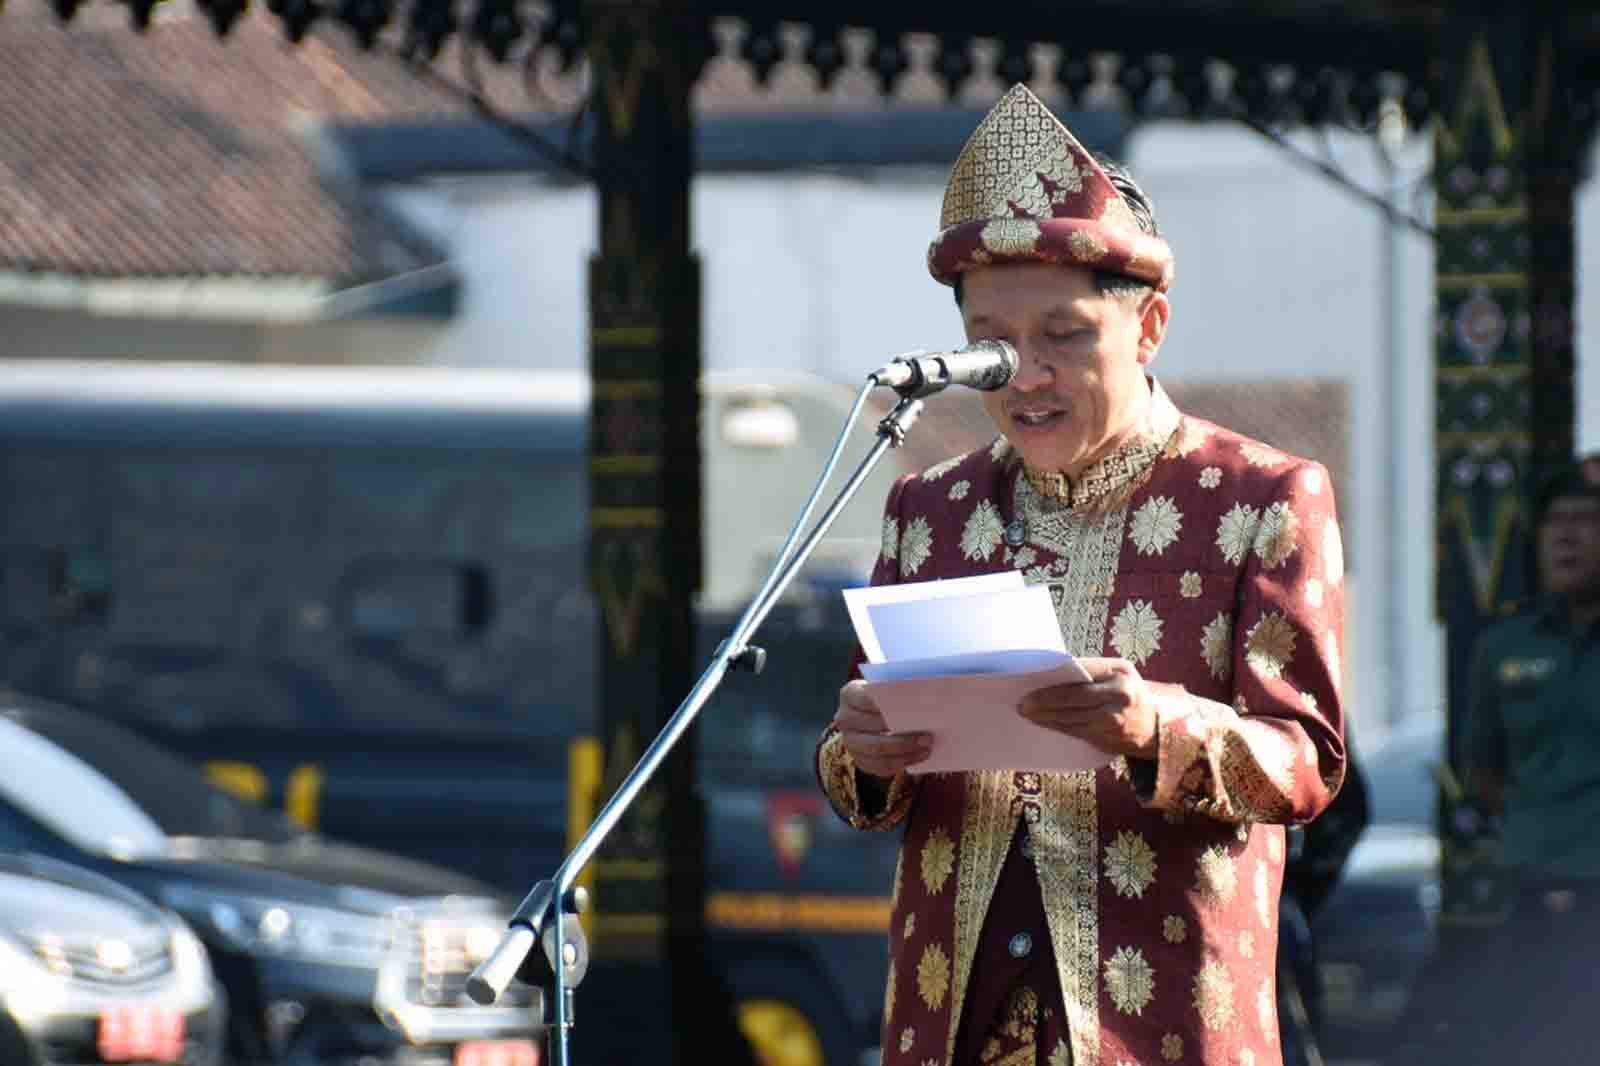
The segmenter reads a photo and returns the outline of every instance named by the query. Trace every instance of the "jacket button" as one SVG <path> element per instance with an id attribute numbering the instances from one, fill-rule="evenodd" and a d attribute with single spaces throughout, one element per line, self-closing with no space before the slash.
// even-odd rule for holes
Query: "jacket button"
<path id="1" fill-rule="evenodd" d="M 1014 935 L 1009 941 L 1008 949 L 1012 957 L 1020 959 L 1028 955 L 1033 947 L 1030 934 L 1023 932 Z"/>

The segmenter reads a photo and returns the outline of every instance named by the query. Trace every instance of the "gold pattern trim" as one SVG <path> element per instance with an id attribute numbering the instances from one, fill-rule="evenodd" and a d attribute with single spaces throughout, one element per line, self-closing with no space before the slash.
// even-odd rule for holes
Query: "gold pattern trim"
<path id="1" fill-rule="evenodd" d="M 1155 463 L 1174 441 L 1183 424 L 1183 418 L 1160 384 L 1152 379 L 1150 408 L 1144 425 L 1122 446 L 1088 466 L 1074 479 L 1059 471 L 1037 471 L 1024 466 L 1025 479 L 1039 497 L 1075 510 L 1110 509 L 1127 500 L 1135 489 L 1147 479 Z"/>
<path id="2" fill-rule="evenodd" d="M 593 456 L 590 461 L 591 473 L 600 476 L 658 476 L 664 464 L 664 457 L 659 455 L 618 454 L 614 455 Z"/>
<path id="3" fill-rule="evenodd" d="M 1074 1066 L 1098 1066 L 1100 1059 L 1099 999 L 1098 818 L 1095 776 L 1092 772 L 1044 776 L 1040 820 L 1029 825 L 1044 907 L 1066 1010 Z M 1127 519 L 1125 507 L 1099 516 L 1073 515 L 1046 504 L 1026 492 L 1040 520 L 1028 519 L 1034 541 L 1058 554 L 1069 564 L 1056 609 L 1066 647 L 1073 655 L 1092 657 L 1103 655 L 1111 592 Z M 1158 417 L 1163 442 L 1179 428 L 1177 412 L 1156 385 L 1157 406 L 1164 402 L 1172 417 Z M 1024 492 L 1026 478 L 1017 478 L 1018 492 Z"/>
<path id="4" fill-rule="evenodd" d="M 663 382 L 651 379 L 605 379 L 593 383 L 593 395 L 595 399 L 613 400 L 651 398 L 661 398 L 664 393 Z M 653 346 L 657 343 L 659 331 L 652 327 L 614 327 L 597 331 L 595 336 L 627 333 L 639 330 L 654 331 L 649 344 L 639 346 Z M 604 342 L 616 346 L 623 343 L 613 337 Z"/>
<path id="5" fill-rule="evenodd" d="M 1012 203 L 1026 201 L 1037 217 L 1051 217 L 1050 200 L 1038 181 L 1041 172 L 1063 190 L 1075 192 L 1081 189 L 1083 177 L 1077 163 L 1091 158 L 1061 121 L 1027 87 L 1019 85 L 1010 90 L 983 119 L 966 142 L 953 167 L 941 208 L 940 230 L 980 219 L 1012 217 Z"/>
<path id="6" fill-rule="evenodd" d="M 856 787 L 854 762 L 846 747 L 842 734 L 832 731 L 821 744 L 818 751 L 819 777 L 830 799 L 841 814 L 853 825 L 858 825 L 861 813 L 859 798 Z"/>
<path id="7" fill-rule="evenodd" d="M 953 976 L 945 1061 L 953 1061 L 957 1032 L 984 919 L 1009 846 L 1014 819 L 1011 807 L 1015 776 L 1007 770 L 969 774 L 959 860 L 954 915 Z"/>
<path id="8" fill-rule="evenodd" d="M 908 811 L 917 789 L 917 779 L 906 773 L 897 774 L 886 786 L 886 797 L 882 811 L 868 812 L 862 806 L 858 785 L 857 770 L 840 734 L 830 726 L 828 734 L 817 750 L 818 775 L 825 793 L 839 815 L 854 828 L 866 830 L 879 830 L 891 827 L 900 822 Z"/>
<path id="9" fill-rule="evenodd" d="M 1057 963 L 1075 1066 L 1098 1066 L 1100 1055 L 1099 1003 L 1098 822 L 1095 776 L 1092 772 L 1046 775 L 1039 821 L 1029 824 L 1046 918 Z"/>
<path id="10" fill-rule="evenodd" d="M 1516 384 L 1531 376 L 1532 368 L 1529 364 L 1493 364 L 1484 366 L 1470 365 L 1437 366 L 1434 371 L 1436 382 L 1456 384 L 1487 381 L 1503 385 Z"/>
<path id="11" fill-rule="evenodd" d="M 1056 554 L 1065 572 L 1061 575 L 1048 574 L 1058 621 L 1068 651 L 1077 656 L 1102 654 L 1115 575 L 1127 517 L 1126 508 L 1095 515 L 1083 515 L 1039 497 L 1026 477 L 1016 479 L 1014 513 L 1022 516 L 1030 543 Z"/>
<path id="12" fill-rule="evenodd" d="M 1482 287 L 1492 289 L 1520 289 L 1527 288 L 1531 282 L 1530 274 L 1517 272 L 1499 272 L 1495 273 L 1463 274 L 1439 274 L 1436 279 L 1436 289 L 1443 291 L 1452 291 Z"/>
<path id="13" fill-rule="evenodd" d="M 663 509 L 651 507 L 595 507 L 590 510 L 590 527 L 597 529 L 661 528 L 665 522 L 665 513 Z"/>
<path id="14" fill-rule="evenodd" d="M 1461 208 L 1436 206 L 1434 212 L 1434 223 L 1437 228 L 1456 226 L 1495 224 L 1512 224 L 1524 222 L 1529 215 L 1525 201 L 1505 206 L 1484 206 Z"/>

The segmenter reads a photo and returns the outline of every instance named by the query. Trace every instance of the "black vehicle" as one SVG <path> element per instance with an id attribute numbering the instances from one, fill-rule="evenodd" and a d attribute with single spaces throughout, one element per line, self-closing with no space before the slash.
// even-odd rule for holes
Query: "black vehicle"
<path id="1" fill-rule="evenodd" d="M 539 1018 L 524 989 L 491 1008 L 470 1006 L 464 995 L 464 978 L 498 940 L 511 906 L 469 878 L 401 858 L 330 842 L 207 784 L 199 770 L 115 724 L 63 707 L 12 698 L 0 705 L 0 849 L 44 854 L 103 874 L 182 915 L 202 940 L 228 997 L 228 1049 L 233 1062 L 404 1064 L 454 1066 L 491 1061 L 532 1065 Z"/>
<path id="2" fill-rule="evenodd" d="M 580 374 L 387 368 L 10 365 L 0 378 L 0 684 L 117 722 L 204 766 L 212 778 L 331 837 L 464 871 L 515 899 L 552 874 L 630 759 L 598 749 L 596 650 L 599 607 L 587 575 L 588 379 Z M 887 962 L 884 946 L 896 850 L 894 835 L 851 832 L 825 810 L 809 760 L 847 669 L 854 638 L 843 611 L 830 612 L 839 584 L 864 579 L 881 541 L 879 505 L 898 467 L 884 462 L 756 638 L 772 653 L 761 677 L 731 676 L 697 722 L 706 822 L 709 951 L 762 1053 L 811 1066 L 855 1066 L 876 1047 Z M 757 382 L 708 376 L 704 384 L 705 574 L 700 603 L 704 657 L 727 634 L 805 498 L 854 394 L 845 388 L 763 374 Z M 592 976 L 582 993 L 603 996 Z"/>
<path id="3" fill-rule="evenodd" d="M 89 1062 L 168 1062 L 191 1066 L 216 1066 L 222 1054 L 226 1006 L 201 944 L 183 921 L 130 890 L 86 870 L 35 855 L 0 853 L 0 1061 L 12 1066 L 61 1066 Z"/>
<path id="4" fill-rule="evenodd" d="M 1398 726 L 1363 760 L 1371 802 L 1370 821 L 1344 865 L 1342 875 L 1316 913 L 1312 923 L 1320 982 L 1319 1014 L 1322 1050 L 1329 1060 L 1382 1060 L 1392 1027 L 1409 1002 L 1413 985 L 1436 945 L 1440 907 L 1440 842 L 1434 827 L 1435 774 L 1443 753 L 1443 718 L 1425 714 Z"/>

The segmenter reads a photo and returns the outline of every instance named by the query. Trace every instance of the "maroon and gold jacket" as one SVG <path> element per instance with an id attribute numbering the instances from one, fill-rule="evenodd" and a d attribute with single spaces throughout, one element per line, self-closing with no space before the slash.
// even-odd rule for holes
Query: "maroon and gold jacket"
<path id="1" fill-rule="evenodd" d="M 949 1064 L 971 983 L 986 915 L 1020 818 L 1048 925 L 1071 1043 L 1057 1054 L 1079 1066 L 1174 1063 L 1266 1066 L 1279 1061 L 1274 981 L 1278 897 L 1285 857 L 1285 825 L 1316 817 L 1340 788 L 1345 764 L 1340 695 L 1343 565 L 1331 483 L 1323 468 L 1181 413 L 1155 383 L 1146 433 L 1072 482 L 1034 483 L 1004 440 L 897 482 L 887 501 L 875 584 L 950 578 L 1013 568 L 1050 585 L 1068 651 L 1081 656 L 1117 656 L 1131 661 L 1146 679 L 1183 685 L 1188 698 L 1160 715 L 1156 761 L 1117 759 L 1097 772 L 1058 775 L 1001 772 L 901 775 L 885 788 L 866 789 L 831 725 L 817 748 L 818 779 L 838 814 L 859 829 L 904 830 L 893 900 L 883 1036 L 883 1066 Z"/>

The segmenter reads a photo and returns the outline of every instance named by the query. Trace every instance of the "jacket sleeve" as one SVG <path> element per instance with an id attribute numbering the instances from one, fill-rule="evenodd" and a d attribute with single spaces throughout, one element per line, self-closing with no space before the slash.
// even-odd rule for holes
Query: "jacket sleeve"
<path id="1" fill-rule="evenodd" d="M 821 735 L 815 754 L 815 766 L 819 784 L 836 813 L 852 827 L 867 830 L 885 830 L 897 826 L 908 814 L 917 790 L 917 777 L 903 772 L 888 782 L 857 770 L 840 734 L 830 722 Z M 884 510 L 881 551 L 873 571 L 871 583 L 875 585 L 897 583 L 899 579 L 898 559 L 901 525 L 901 497 L 915 475 L 907 475 L 895 483 L 890 492 Z M 857 645 L 848 678 L 858 678 L 865 655 Z"/>
<path id="2" fill-rule="evenodd" d="M 1159 749 L 1150 804 L 1158 808 L 1192 810 L 1228 822 L 1305 823 L 1325 809 L 1342 785 L 1346 764 L 1340 680 L 1344 581 L 1342 547 L 1330 479 L 1320 464 L 1298 463 L 1275 481 L 1259 510 L 1241 502 L 1258 526 L 1243 568 L 1231 640 L 1232 706 L 1186 693 L 1168 699 L 1159 710 Z"/>

